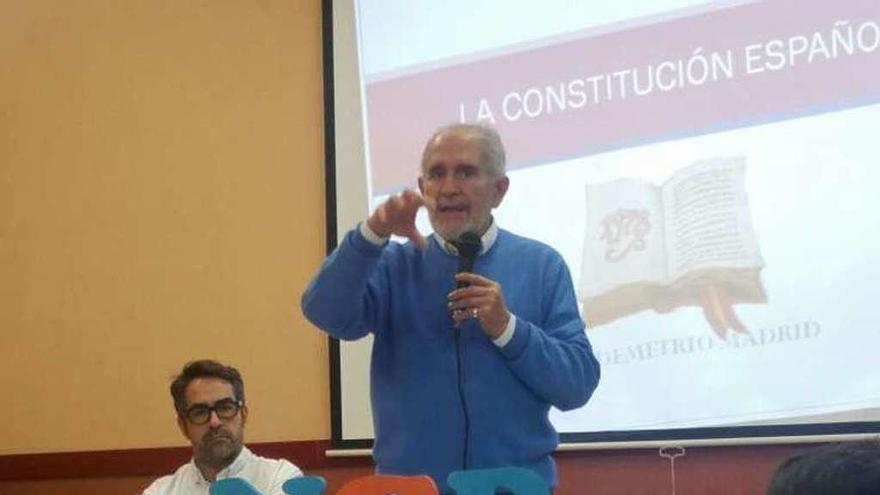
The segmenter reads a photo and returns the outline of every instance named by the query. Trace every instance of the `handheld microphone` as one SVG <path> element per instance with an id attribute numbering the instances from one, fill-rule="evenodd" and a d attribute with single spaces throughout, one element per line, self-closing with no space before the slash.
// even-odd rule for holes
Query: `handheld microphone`
<path id="1" fill-rule="evenodd" d="M 480 236 L 476 233 L 472 231 L 467 231 L 460 236 L 453 244 L 458 251 L 459 256 L 459 260 L 457 273 L 468 272 L 472 272 L 475 259 L 482 249 L 482 244 Z M 469 285 L 465 282 L 457 282 L 457 288 L 461 288 Z"/>
<path id="2" fill-rule="evenodd" d="M 464 392 L 464 376 L 462 372 L 461 341 L 461 321 L 457 321 L 454 326 L 454 339 L 457 375 L 457 389 L 462 408 L 464 423 L 464 450 L 462 454 L 462 466 L 468 466 L 468 450 L 470 425 L 468 404 Z M 457 273 L 472 272 L 475 259 L 482 249 L 482 244 L 480 236 L 476 232 L 468 231 L 461 234 L 458 239 L 452 243 L 457 249 L 459 258 Z M 457 281 L 456 285 L 457 289 L 469 286 L 468 282 Z M 473 313 L 472 319 L 476 317 L 476 309 L 472 309 Z"/>

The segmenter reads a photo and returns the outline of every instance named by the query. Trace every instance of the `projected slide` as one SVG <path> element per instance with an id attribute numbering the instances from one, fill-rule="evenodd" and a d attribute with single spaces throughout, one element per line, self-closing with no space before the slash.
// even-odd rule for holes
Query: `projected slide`
<path id="1" fill-rule="evenodd" d="M 550 412 L 558 430 L 573 433 L 748 425 L 880 421 L 880 371 L 876 357 L 880 342 L 880 313 L 875 309 L 880 291 L 880 11 L 876 0 L 714 2 L 630 2 L 633 13 L 587 1 L 582 12 L 566 12 L 572 2 L 542 2 L 527 13 L 507 2 L 479 2 L 472 36 L 445 36 L 444 27 L 460 21 L 461 9 L 441 14 L 433 2 L 412 2 L 410 17 L 389 21 L 391 9 L 371 1 L 358 4 L 370 195 L 374 206 L 389 194 L 416 184 L 421 146 L 437 126 L 456 121 L 479 121 L 497 126 L 507 147 L 510 191 L 495 215 L 500 227 L 553 245 L 569 263 L 592 345 L 604 369 L 600 386 L 587 407 L 566 413 Z M 426 218 L 419 218 L 422 232 L 431 231 Z M 430 20 L 417 9 L 430 9 Z"/>

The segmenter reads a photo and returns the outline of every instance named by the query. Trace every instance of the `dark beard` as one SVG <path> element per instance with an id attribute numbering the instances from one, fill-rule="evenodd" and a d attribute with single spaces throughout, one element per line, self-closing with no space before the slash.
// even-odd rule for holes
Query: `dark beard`
<path id="1" fill-rule="evenodd" d="M 195 458 L 198 464 L 217 471 L 221 470 L 231 464 L 239 454 L 242 448 L 242 442 L 226 432 L 218 432 L 204 436 L 196 449 Z"/>

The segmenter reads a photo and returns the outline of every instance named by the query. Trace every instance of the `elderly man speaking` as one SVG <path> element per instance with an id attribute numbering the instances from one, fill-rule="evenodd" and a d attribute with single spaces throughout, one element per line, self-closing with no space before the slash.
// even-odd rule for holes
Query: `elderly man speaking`
<path id="1" fill-rule="evenodd" d="M 585 404 L 598 384 L 600 372 L 580 318 L 569 271 L 560 255 L 551 247 L 498 228 L 491 212 L 501 204 L 509 185 L 502 142 L 496 130 L 478 125 L 458 124 L 440 128 L 429 140 L 423 153 L 417 193 L 409 189 L 384 201 L 360 227 L 350 231 L 322 265 L 302 297 L 302 309 L 311 322 L 336 338 L 353 341 L 372 332 L 371 396 L 376 439 L 373 450 L 378 472 L 392 474 L 430 474 L 445 492 L 448 473 L 456 470 L 508 466 L 529 467 L 554 487 L 558 482 L 552 454 L 559 439 L 547 416 L 551 405 L 565 411 Z M 415 216 L 421 207 L 426 207 L 434 233 L 426 238 L 416 229 Z M 474 250 L 473 267 L 460 264 L 459 255 Z M 405 245 L 389 241 L 391 234 L 408 238 Z"/>

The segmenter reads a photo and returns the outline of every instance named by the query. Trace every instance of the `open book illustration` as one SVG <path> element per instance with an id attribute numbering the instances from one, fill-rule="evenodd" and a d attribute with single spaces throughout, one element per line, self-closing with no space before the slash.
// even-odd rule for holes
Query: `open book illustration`
<path id="1" fill-rule="evenodd" d="M 667 312 L 683 306 L 702 307 L 709 324 L 724 339 L 727 329 L 746 331 L 733 312 L 732 304 L 763 303 L 768 301 L 759 275 L 764 265 L 752 225 L 745 186 L 745 158 L 739 157 L 706 159 L 681 169 L 660 186 L 639 178 L 626 178 L 586 186 L 587 223 L 580 291 L 585 317 L 593 327 L 646 310 Z"/>

